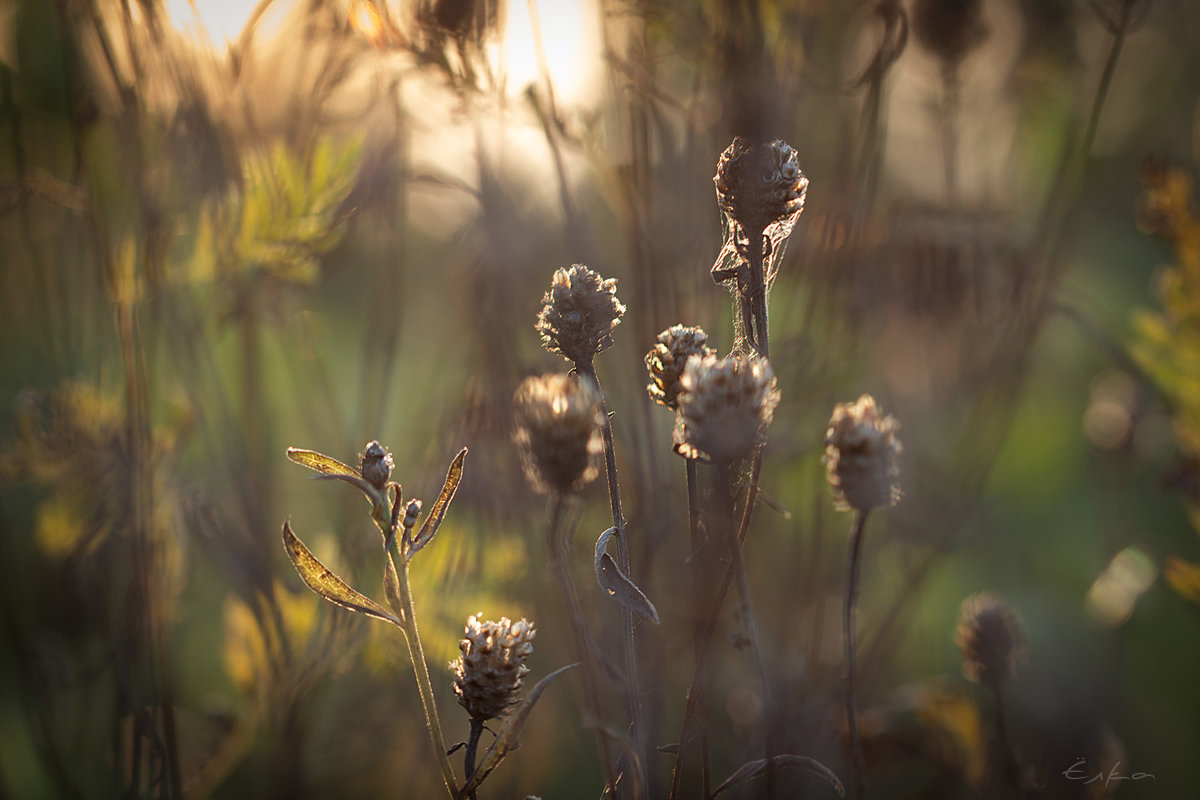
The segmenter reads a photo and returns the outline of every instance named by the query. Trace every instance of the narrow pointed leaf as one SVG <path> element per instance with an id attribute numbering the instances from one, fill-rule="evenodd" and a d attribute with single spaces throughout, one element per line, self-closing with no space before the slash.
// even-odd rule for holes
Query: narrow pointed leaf
<path id="1" fill-rule="evenodd" d="M 359 472 L 351 467 L 327 455 L 311 450 L 289 447 L 286 452 L 288 458 L 298 464 L 325 475 L 336 476 L 351 476 L 362 479 Z"/>
<path id="2" fill-rule="evenodd" d="M 594 567 L 598 584 L 611 596 L 627 608 L 644 616 L 656 624 L 660 622 L 656 608 L 636 584 L 621 572 L 616 563 L 606 552 L 608 542 L 616 532 L 616 527 L 611 527 L 602 533 L 596 542 Z"/>
<path id="3" fill-rule="evenodd" d="M 435 534 L 444 517 L 461 481 L 467 448 L 463 447 L 456 456 L 449 467 L 440 495 L 430 511 L 428 516 L 418 535 L 414 541 L 415 549 L 419 549 L 429 542 Z"/>
<path id="4" fill-rule="evenodd" d="M 833 772 L 818 761 L 809 757 L 789 754 L 781 754 L 772 757 L 771 762 L 775 768 L 801 767 L 829 782 L 841 797 L 846 796 L 843 784 Z M 761 776 L 765 773 L 767 765 L 766 759 L 758 759 L 744 764 L 711 793 L 715 797 L 728 789 Z"/>
<path id="5" fill-rule="evenodd" d="M 307 586 L 315 592 L 336 605 L 402 626 L 401 620 L 374 601 L 351 588 L 346 582 L 320 562 L 292 531 L 289 520 L 284 523 L 282 535 L 288 554 L 298 573 Z"/>
<path id="6" fill-rule="evenodd" d="M 518 746 L 518 738 L 534 706 L 549 684 L 566 672 L 578 666 L 577 662 L 561 668 L 549 674 L 530 690 L 516 707 L 510 712 L 495 739 L 482 758 L 475 772 L 460 791 L 459 797 L 468 797 L 500 763 L 506 755 Z"/>

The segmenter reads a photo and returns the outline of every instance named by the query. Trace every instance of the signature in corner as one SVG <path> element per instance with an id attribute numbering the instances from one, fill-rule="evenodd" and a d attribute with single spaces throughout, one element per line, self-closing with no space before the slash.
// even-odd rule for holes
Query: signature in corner
<path id="1" fill-rule="evenodd" d="M 1102 770 L 1093 774 L 1088 770 L 1086 759 L 1081 758 L 1061 773 L 1067 780 L 1084 782 L 1085 785 L 1102 781 L 1106 789 L 1112 781 L 1137 781 L 1146 779 L 1157 780 L 1153 774 L 1142 772 L 1135 772 L 1130 775 L 1122 775 L 1119 770 L 1121 762 L 1117 761 L 1107 773 Z"/>

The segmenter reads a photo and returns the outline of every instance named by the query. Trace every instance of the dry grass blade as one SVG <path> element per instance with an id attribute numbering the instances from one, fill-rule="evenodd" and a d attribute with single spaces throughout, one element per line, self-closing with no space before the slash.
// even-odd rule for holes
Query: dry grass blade
<path id="1" fill-rule="evenodd" d="M 829 782 L 841 797 L 845 797 L 845 789 L 839 778 L 828 768 L 816 760 L 809 757 L 790 754 L 780 754 L 772 757 L 769 762 L 773 768 L 801 767 Z M 766 759 L 758 759 L 744 764 L 712 792 L 713 798 L 729 789 L 765 774 L 768 763 Z"/>
<path id="2" fill-rule="evenodd" d="M 465 446 L 456 456 L 449 468 L 440 494 L 415 540 L 414 552 L 428 543 L 436 533 L 455 494 L 462 478 L 465 459 L 468 450 Z"/>
<path id="3" fill-rule="evenodd" d="M 401 620 L 374 601 L 351 588 L 346 582 L 320 562 L 292 531 L 289 520 L 284 523 L 282 532 L 283 540 L 289 556 L 299 575 L 309 588 L 331 602 L 344 608 L 402 626 Z"/>
<path id="4" fill-rule="evenodd" d="M 549 684 L 566 672 L 578 666 L 577 663 L 562 667 L 546 676 L 532 689 L 525 696 L 507 717 L 495 740 L 484 755 L 476 771 L 459 792 L 459 797 L 467 797 L 480 786 L 483 781 L 501 762 L 505 756 L 515 748 L 520 734 L 534 706 Z"/>
<path id="5" fill-rule="evenodd" d="M 623 606 L 644 616 L 657 624 L 661 622 L 654 605 L 633 581 L 621 572 L 613 558 L 606 551 L 608 541 L 615 535 L 616 527 L 607 529 L 598 539 L 595 548 L 595 561 L 594 565 L 597 581 L 607 594 L 617 600 Z"/>

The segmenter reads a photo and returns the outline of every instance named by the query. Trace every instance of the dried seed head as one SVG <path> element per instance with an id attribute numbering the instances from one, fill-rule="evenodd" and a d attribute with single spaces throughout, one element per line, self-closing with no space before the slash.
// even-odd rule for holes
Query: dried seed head
<path id="1" fill-rule="evenodd" d="M 513 624 L 507 617 L 498 621 L 481 621 L 482 612 L 468 619 L 464 635 L 459 644 L 461 656 L 449 665 L 454 674 L 453 689 L 460 703 L 473 719 L 484 721 L 500 716 L 517 703 L 522 684 L 522 678 L 530 671 L 524 662 L 533 651 L 532 639 L 537 635 L 533 624 L 523 619 Z"/>
<path id="2" fill-rule="evenodd" d="M 603 449 L 598 396 L 591 386 L 564 374 L 551 374 L 527 378 L 517 389 L 514 400 L 517 427 L 514 435 L 528 479 L 536 490 L 544 493 L 578 491 L 598 475 L 598 457 Z"/>
<path id="3" fill-rule="evenodd" d="M 899 425 L 892 415 L 882 416 L 873 397 L 864 393 L 856 402 L 838 404 L 835 408 L 826 433 L 826 450 L 824 458 L 827 470 L 827 478 L 834 492 L 836 505 L 842 510 L 854 509 L 865 511 L 874 507 L 895 505 L 902 495 L 898 485 L 899 462 L 902 446 L 896 435 Z"/>
<path id="4" fill-rule="evenodd" d="M 801 211 L 804 205 L 808 181 L 798 166 L 798 155 L 794 148 L 779 139 L 753 148 L 738 136 L 720 156 L 714 181 L 719 207 L 739 223 L 744 230 L 761 232 L 772 223 Z"/>
<path id="5" fill-rule="evenodd" d="M 737 355 L 719 359 L 714 355 L 689 357 L 680 381 L 681 390 L 677 398 L 677 449 L 687 458 L 708 457 L 717 463 L 729 463 L 765 440 L 765 430 L 770 423 L 779 398 L 775 376 L 769 364 L 765 360 Z"/>
<path id="6" fill-rule="evenodd" d="M 612 345 L 611 334 L 625 312 L 625 306 L 616 298 L 616 278 L 605 279 L 586 266 L 577 264 L 567 268 L 559 268 L 554 273 L 550 290 L 543 295 L 543 306 L 535 326 L 541 337 L 543 346 L 549 351 L 563 356 L 573 362 L 589 362 L 594 356 Z"/>
<path id="7" fill-rule="evenodd" d="M 390 478 L 394 465 L 393 456 L 377 441 L 372 441 L 366 445 L 361 455 L 360 464 L 360 471 L 364 479 L 377 489 L 383 490 Z"/>
<path id="8" fill-rule="evenodd" d="M 707 334 L 700 326 L 686 327 L 682 325 L 676 325 L 658 334 L 656 345 L 644 356 L 651 380 L 647 387 L 648 394 L 653 401 L 673 410 L 678 408 L 677 399 L 682 387 L 680 381 L 689 357 L 715 355 L 715 351 L 707 345 Z"/>
<path id="9" fill-rule="evenodd" d="M 925 48 L 950 65 L 958 64 L 970 51 L 982 43 L 988 35 L 988 27 L 983 17 L 981 0 L 917 0 L 912 11 L 912 28 L 917 40 Z"/>
<path id="10" fill-rule="evenodd" d="M 993 687 L 1013 675 L 1018 666 L 1026 662 L 1028 655 L 1024 628 L 1019 614 L 997 595 L 984 593 L 968 597 L 963 601 L 954 637 L 955 642 L 962 652 L 964 673 L 969 680 Z"/>

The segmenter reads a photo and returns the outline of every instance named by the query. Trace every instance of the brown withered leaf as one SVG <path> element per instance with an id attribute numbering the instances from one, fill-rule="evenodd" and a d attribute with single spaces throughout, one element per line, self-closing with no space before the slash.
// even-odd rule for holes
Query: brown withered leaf
<path id="1" fill-rule="evenodd" d="M 845 789 L 842 783 L 832 771 L 819 762 L 809 757 L 790 754 L 779 754 L 771 758 L 772 765 L 777 768 L 801 767 L 822 778 L 831 784 L 841 797 L 845 797 Z M 765 773 L 767 766 L 767 759 L 759 759 L 743 764 L 711 793 L 714 797 L 735 786 L 761 776 Z"/>
<path id="2" fill-rule="evenodd" d="M 282 537 L 289 556 L 299 575 L 309 588 L 331 602 L 349 610 L 363 613 L 368 616 L 387 621 L 402 627 L 401 620 L 374 601 L 351 588 L 346 582 L 320 562 L 292 531 L 289 518 L 283 525 Z"/>
<path id="3" fill-rule="evenodd" d="M 357 470 L 327 455 L 311 450 L 289 447 L 286 452 L 287 457 L 294 462 L 320 473 L 331 476 L 348 476 L 361 478 Z"/>
<path id="4" fill-rule="evenodd" d="M 611 527 L 602 533 L 596 542 L 594 566 L 597 580 L 606 593 L 615 599 L 625 607 L 646 617 L 656 624 L 660 622 L 655 606 L 632 580 L 623 574 L 614 560 L 606 552 L 608 542 L 616 533 L 616 527 Z"/>
<path id="5" fill-rule="evenodd" d="M 462 478 L 465 459 L 468 450 L 465 446 L 459 452 L 450 465 L 441 491 L 418 535 L 414 540 L 413 552 L 420 549 L 432 539 L 441 523 L 456 492 Z"/>
<path id="6" fill-rule="evenodd" d="M 540 696 L 551 683 L 563 674 L 580 665 L 577 663 L 565 666 L 549 674 L 530 690 L 516 707 L 510 712 L 492 744 L 482 758 L 475 772 L 458 793 L 460 798 L 469 796 L 500 763 L 506 755 L 517 747 L 519 735 Z"/>

